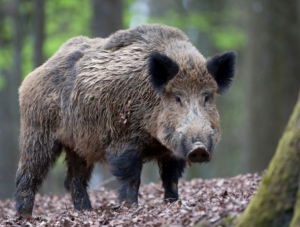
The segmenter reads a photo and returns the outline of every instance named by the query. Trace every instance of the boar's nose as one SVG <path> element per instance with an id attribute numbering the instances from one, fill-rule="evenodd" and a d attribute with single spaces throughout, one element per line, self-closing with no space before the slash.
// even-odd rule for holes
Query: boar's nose
<path id="1" fill-rule="evenodd" d="M 199 142 L 195 142 L 193 145 L 192 150 L 188 153 L 187 157 L 188 156 L 189 161 L 194 162 L 206 162 L 210 161 L 211 157 L 209 152 L 208 152 L 206 147 L 203 143 Z"/>

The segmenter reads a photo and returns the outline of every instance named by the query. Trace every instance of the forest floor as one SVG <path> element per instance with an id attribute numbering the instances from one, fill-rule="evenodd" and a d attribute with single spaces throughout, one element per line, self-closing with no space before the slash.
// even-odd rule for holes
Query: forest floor
<path id="1" fill-rule="evenodd" d="M 139 205 L 128 206 L 125 204 L 118 206 L 117 195 L 116 191 L 103 188 L 89 191 L 91 201 L 94 208 L 90 210 L 80 211 L 74 211 L 69 194 L 63 196 L 51 195 L 43 195 L 37 194 L 33 214 L 33 218 L 19 219 L 15 217 L 14 201 L 10 199 L 4 200 L 0 200 L 0 226 L 152 226 L 182 226 L 215 227 L 219 226 L 224 227 L 233 226 L 238 217 L 244 210 L 256 191 L 262 178 L 262 174 L 247 174 L 229 178 L 212 179 L 208 180 L 196 179 L 189 181 L 180 181 L 179 186 L 180 200 L 170 204 L 163 200 L 163 191 L 161 185 L 153 183 L 141 186 L 139 196 Z"/>

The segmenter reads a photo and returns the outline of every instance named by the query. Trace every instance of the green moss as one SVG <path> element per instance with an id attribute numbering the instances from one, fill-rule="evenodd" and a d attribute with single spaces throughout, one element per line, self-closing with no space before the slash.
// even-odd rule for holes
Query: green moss
<path id="1" fill-rule="evenodd" d="M 295 207 L 293 218 L 291 222 L 290 227 L 299 227 L 300 225 L 300 186 L 298 189 L 297 197 L 297 201 Z M 299 156 L 300 152 L 300 139 L 298 139 L 295 144 L 296 148 L 296 152 Z M 296 121 L 297 126 L 296 127 L 300 128 L 300 119 L 297 119 L 297 123 Z M 300 184 L 300 181 L 298 181 L 298 184 Z"/>
<path id="2" fill-rule="evenodd" d="M 299 227 L 300 225 L 300 191 L 298 188 L 297 204 L 296 202 L 295 208 L 294 215 L 290 225 L 290 227 Z"/>
<path id="3" fill-rule="evenodd" d="M 227 217 L 223 220 L 221 222 L 218 226 L 223 227 L 230 227 L 234 226 L 234 225 L 236 218 L 234 217 L 229 216 Z"/>

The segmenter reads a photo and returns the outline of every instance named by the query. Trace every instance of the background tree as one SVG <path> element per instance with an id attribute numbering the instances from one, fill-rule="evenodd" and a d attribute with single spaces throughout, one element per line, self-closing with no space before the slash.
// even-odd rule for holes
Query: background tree
<path id="1" fill-rule="evenodd" d="M 34 29 L 33 27 L 34 49 L 33 60 L 35 69 L 44 63 L 44 56 L 43 49 L 44 39 L 45 33 L 44 35 L 45 15 L 45 7 L 44 9 L 45 4 L 45 0 L 33 0 L 33 21 Z"/>
<path id="2" fill-rule="evenodd" d="M 6 187 L 0 187 L 0 198 L 11 197 L 14 189 L 14 181 L 18 158 L 18 145 L 19 123 L 18 90 L 19 84 L 20 86 L 22 71 L 21 73 L 22 59 L 21 55 L 23 44 L 22 15 L 20 11 L 20 0 L 14 0 L 11 2 L 1 1 L 0 3 L 1 27 L 0 26 L 1 36 L 0 48 L 2 49 L 7 46 L 11 46 L 11 53 L 4 51 L 2 57 L 8 57 L 12 59 L 12 61 L 7 60 L 6 65 L 12 65 L 12 67 L 1 67 L 0 71 L 4 79 L 2 79 L 8 86 L 3 86 L 0 92 L 0 101 L 1 105 L 0 110 L 0 144 L 2 152 L 1 151 L 0 166 L 0 184 Z M 4 19 L 3 17 L 10 19 L 11 25 L 11 33 L 6 31 L 7 25 L 3 23 Z M 1 64 L 5 64 L 3 58 Z"/>
<path id="3" fill-rule="evenodd" d="M 300 214 L 299 210 L 300 196 L 300 181 L 299 183 L 300 175 L 300 94 L 295 108 L 283 135 L 280 141 L 275 154 L 262 181 L 257 193 L 250 203 L 236 227 L 270 227 L 284 227 L 286 226 L 295 227 L 300 225 Z"/>
<path id="4" fill-rule="evenodd" d="M 92 35 L 95 37 L 103 37 L 103 38 L 107 37 L 112 33 L 123 28 L 123 1 L 117 0 L 92 0 L 92 6 L 93 14 L 91 23 L 92 25 Z"/>
<path id="5" fill-rule="evenodd" d="M 247 13 L 246 24 L 246 31 L 248 35 L 248 44 L 244 52 L 245 56 L 244 66 L 241 70 L 243 73 L 246 94 L 245 97 L 245 137 L 244 164 L 246 172 L 261 171 L 265 169 L 274 153 L 278 141 L 288 120 L 296 101 L 299 90 L 300 83 L 299 76 L 300 67 L 299 63 L 300 55 L 300 36 L 299 29 L 300 25 L 298 0 L 284 1 L 270 1 L 272 0 L 260 1 L 249 0 L 245 2 L 245 8 Z"/>

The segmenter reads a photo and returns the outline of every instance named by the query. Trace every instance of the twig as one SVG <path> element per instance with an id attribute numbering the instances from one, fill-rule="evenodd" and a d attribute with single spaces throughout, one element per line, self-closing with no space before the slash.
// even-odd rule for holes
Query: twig
<path id="1" fill-rule="evenodd" d="M 142 206 L 140 207 L 133 212 L 132 215 L 133 215 L 137 213 L 144 208 Z"/>

